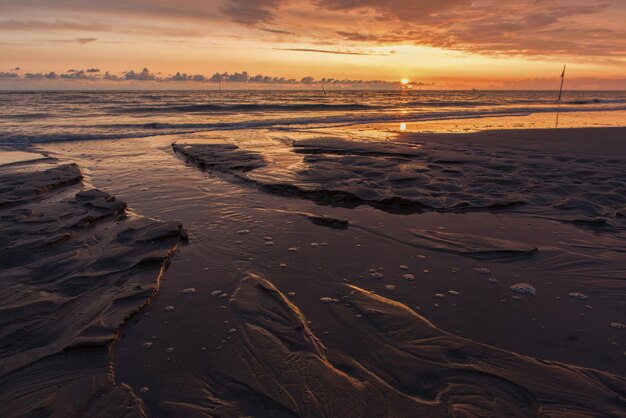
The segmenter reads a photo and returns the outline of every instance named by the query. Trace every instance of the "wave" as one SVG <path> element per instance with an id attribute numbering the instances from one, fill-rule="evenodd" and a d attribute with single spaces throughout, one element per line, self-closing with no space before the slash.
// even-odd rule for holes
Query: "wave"
<path id="1" fill-rule="evenodd" d="M 202 104 L 124 107 L 117 106 L 108 108 L 110 113 L 147 114 L 188 113 L 212 113 L 265 112 L 304 112 L 327 111 L 346 111 L 389 110 L 400 108 L 428 108 L 461 107 L 471 108 L 484 106 L 545 105 L 557 105 L 557 99 L 516 99 L 512 100 L 422 100 L 415 100 L 402 103 L 389 104 L 331 103 L 290 103 L 286 104 L 272 103 Z M 566 105 L 622 104 L 626 104 L 626 99 L 591 99 L 587 100 L 580 100 L 562 101 Z"/>
<path id="2" fill-rule="evenodd" d="M 251 112 L 278 111 L 313 111 L 336 110 L 341 111 L 362 110 L 382 108 L 387 106 L 375 106 L 355 103 L 349 104 L 326 104 L 322 103 L 308 104 L 304 103 L 286 104 L 266 104 L 242 103 L 240 104 L 199 104 L 187 105 L 165 106 L 155 106 L 126 108 L 122 109 L 114 108 L 112 112 L 129 113 L 181 113 L 204 112 L 242 112 L 246 111 Z"/>
<path id="3" fill-rule="evenodd" d="M 528 106 L 524 107 L 466 111 L 461 110 L 436 112 L 428 111 L 419 111 L 403 114 L 395 111 L 379 112 L 349 112 L 336 115 L 274 118 L 261 119 L 257 118 L 240 121 L 195 123 L 171 123 L 165 122 L 98 124 L 82 128 L 80 132 L 57 132 L 46 134 L 37 134 L 0 132 L 0 144 L 19 144 L 91 140 L 104 140 L 145 137 L 163 135 L 186 134 L 204 131 L 250 129 L 267 129 L 288 130 L 296 127 L 319 128 L 347 126 L 366 123 L 385 123 L 431 121 L 457 119 L 471 119 L 491 117 L 524 116 L 535 113 L 568 112 L 581 112 L 579 105 L 564 105 L 559 108 L 555 106 L 537 108 Z M 626 111 L 626 106 L 585 108 L 584 112 Z"/>

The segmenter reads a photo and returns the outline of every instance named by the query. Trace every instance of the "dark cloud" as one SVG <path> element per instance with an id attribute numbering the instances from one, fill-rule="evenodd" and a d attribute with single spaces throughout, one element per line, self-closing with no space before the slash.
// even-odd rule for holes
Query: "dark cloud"
<path id="1" fill-rule="evenodd" d="M 285 51 L 303 52 L 322 53 L 326 54 L 349 55 L 359 55 L 366 56 L 364 55 L 384 56 L 389 54 L 370 53 L 368 52 L 356 51 L 334 50 L 317 49 L 305 48 L 275 48 L 273 49 Z"/>
<path id="2" fill-rule="evenodd" d="M 97 41 L 97 38 L 77 38 L 76 41 L 77 42 L 81 44 L 86 44 L 91 43 Z"/>
<path id="3" fill-rule="evenodd" d="M 228 0 L 226 4 L 219 10 L 235 22 L 247 25 L 255 25 L 259 23 L 268 22 L 274 19 L 276 10 L 282 5 L 288 1 L 286 0 L 256 0 L 252 1 L 246 0 Z"/>
<path id="4" fill-rule="evenodd" d="M 54 72 L 51 72 L 47 73 L 26 73 L 24 76 L 25 79 L 34 80 L 41 80 L 45 79 L 50 80 L 54 80 L 59 78 L 58 74 Z"/>
<path id="5" fill-rule="evenodd" d="M 333 10 L 344 10 L 367 9 L 373 10 L 381 14 L 381 18 L 392 18 L 411 21 L 422 21 L 455 8 L 468 8 L 473 2 L 473 0 L 388 0 L 382 1 L 378 0 L 317 0 L 317 4 L 321 7 Z"/>
<path id="6" fill-rule="evenodd" d="M 202 82 L 206 81 L 206 77 L 200 74 L 190 75 L 183 73 L 177 72 L 176 74 L 165 79 L 167 81 L 185 81 Z"/>
<path id="7" fill-rule="evenodd" d="M 103 80 L 112 81 L 119 81 L 124 79 L 124 78 L 117 75 L 111 74 L 107 71 L 103 76 Z"/>
<path id="8" fill-rule="evenodd" d="M 295 35 L 295 32 L 293 32 L 285 30 L 274 29 L 270 28 L 255 26 L 256 29 L 266 32 L 275 34 L 284 35 Z"/>
<path id="9" fill-rule="evenodd" d="M 66 82 L 72 82 L 87 81 L 91 82 L 100 80 L 106 83 L 150 82 L 159 83 L 193 83 L 202 84 L 229 83 L 257 85 L 270 85 L 287 87 L 308 86 L 316 85 L 320 83 L 335 86 L 339 88 L 347 87 L 368 88 L 372 89 L 379 88 L 400 88 L 400 81 L 366 80 L 361 80 L 326 78 L 318 80 L 313 77 L 309 76 L 298 79 L 281 77 L 274 77 L 260 74 L 256 75 L 251 75 L 246 71 L 230 73 L 216 73 L 209 77 L 201 74 L 189 74 L 182 72 L 177 72 L 176 74 L 162 77 L 156 75 L 146 68 L 139 72 L 131 71 L 126 72 L 122 75 L 113 74 L 107 71 L 101 75 L 99 69 L 92 68 L 85 70 L 71 69 L 61 74 L 53 72 L 43 73 L 27 73 L 22 77 L 16 73 L 0 72 L 0 78 L 18 80 L 22 79 L 32 81 L 44 82 L 48 80 L 62 80 Z M 412 82 L 412 86 L 423 86 L 432 85 L 426 83 Z"/>
<path id="10" fill-rule="evenodd" d="M 100 78 L 96 75 L 89 73 L 85 70 L 74 70 L 72 69 L 63 74 L 58 75 L 61 79 L 82 80 L 96 80 Z"/>
<path id="11" fill-rule="evenodd" d="M 130 80 L 151 81 L 156 80 L 156 76 L 150 72 L 147 68 L 145 68 L 140 72 L 136 72 L 132 70 L 125 73 L 125 76 L 124 74 L 126 80 Z"/>

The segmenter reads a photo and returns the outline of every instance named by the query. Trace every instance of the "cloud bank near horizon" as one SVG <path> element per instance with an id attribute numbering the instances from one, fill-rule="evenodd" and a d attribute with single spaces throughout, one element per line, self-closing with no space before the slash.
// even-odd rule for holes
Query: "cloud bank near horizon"
<path id="1" fill-rule="evenodd" d="M 405 88 L 401 80 L 394 81 L 380 80 L 341 79 L 325 77 L 319 79 L 309 76 L 297 78 L 274 77 L 260 74 L 252 75 L 246 71 L 238 72 L 218 72 L 208 75 L 179 72 L 172 74 L 155 73 L 146 68 L 139 71 L 131 70 L 117 74 L 97 68 L 71 69 L 65 72 L 50 71 L 46 72 L 26 72 L 18 67 L 7 71 L 0 71 L 0 89 L 9 90 L 29 89 L 98 88 L 108 89 L 145 88 L 217 89 L 221 85 L 226 89 L 320 89 L 322 85 L 329 89 L 357 89 L 382 90 L 391 89 L 458 90 L 468 89 L 464 87 L 448 86 L 426 81 L 409 81 Z M 566 90 L 626 90 L 626 77 L 599 78 L 595 77 L 576 77 L 567 79 Z M 530 78 L 491 84 L 483 89 L 504 90 L 557 90 L 561 79 L 555 76 Z"/>
<path id="2" fill-rule="evenodd" d="M 89 68 L 79 70 L 71 69 L 63 73 L 58 73 L 54 71 L 33 73 L 29 72 L 22 72 L 18 69 L 0 72 L 0 84 L 3 80 L 18 81 L 77 81 L 108 82 L 111 86 L 115 83 L 133 82 L 172 83 L 207 84 L 234 84 L 301 87 L 319 86 L 320 85 L 347 87 L 376 88 L 403 88 L 402 81 L 370 80 L 338 79 L 328 77 L 319 79 L 309 76 L 297 78 L 274 77 L 260 74 L 254 75 L 250 74 L 246 71 L 229 73 L 229 72 L 215 73 L 209 76 L 201 74 L 190 74 L 183 72 L 167 75 L 162 75 L 151 72 L 148 68 L 138 71 L 131 70 L 118 74 L 96 68 Z M 406 87 L 411 88 L 434 86 L 434 83 L 430 83 L 415 81 L 410 81 Z M 40 85 L 45 87 L 45 83 Z"/>

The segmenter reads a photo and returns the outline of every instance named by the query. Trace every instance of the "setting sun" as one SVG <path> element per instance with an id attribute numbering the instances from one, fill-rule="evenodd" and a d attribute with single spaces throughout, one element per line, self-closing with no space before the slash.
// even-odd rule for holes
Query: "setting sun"
<path id="1" fill-rule="evenodd" d="M 407 85 L 409 83 L 409 79 L 405 78 L 401 80 L 401 82 L 403 85 Z"/>

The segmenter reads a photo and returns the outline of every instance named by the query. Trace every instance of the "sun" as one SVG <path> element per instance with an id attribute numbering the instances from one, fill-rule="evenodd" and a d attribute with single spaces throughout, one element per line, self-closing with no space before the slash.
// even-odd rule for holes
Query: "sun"
<path id="1" fill-rule="evenodd" d="M 401 80 L 401 82 L 403 85 L 407 85 L 410 81 L 409 79 L 405 78 Z"/>

